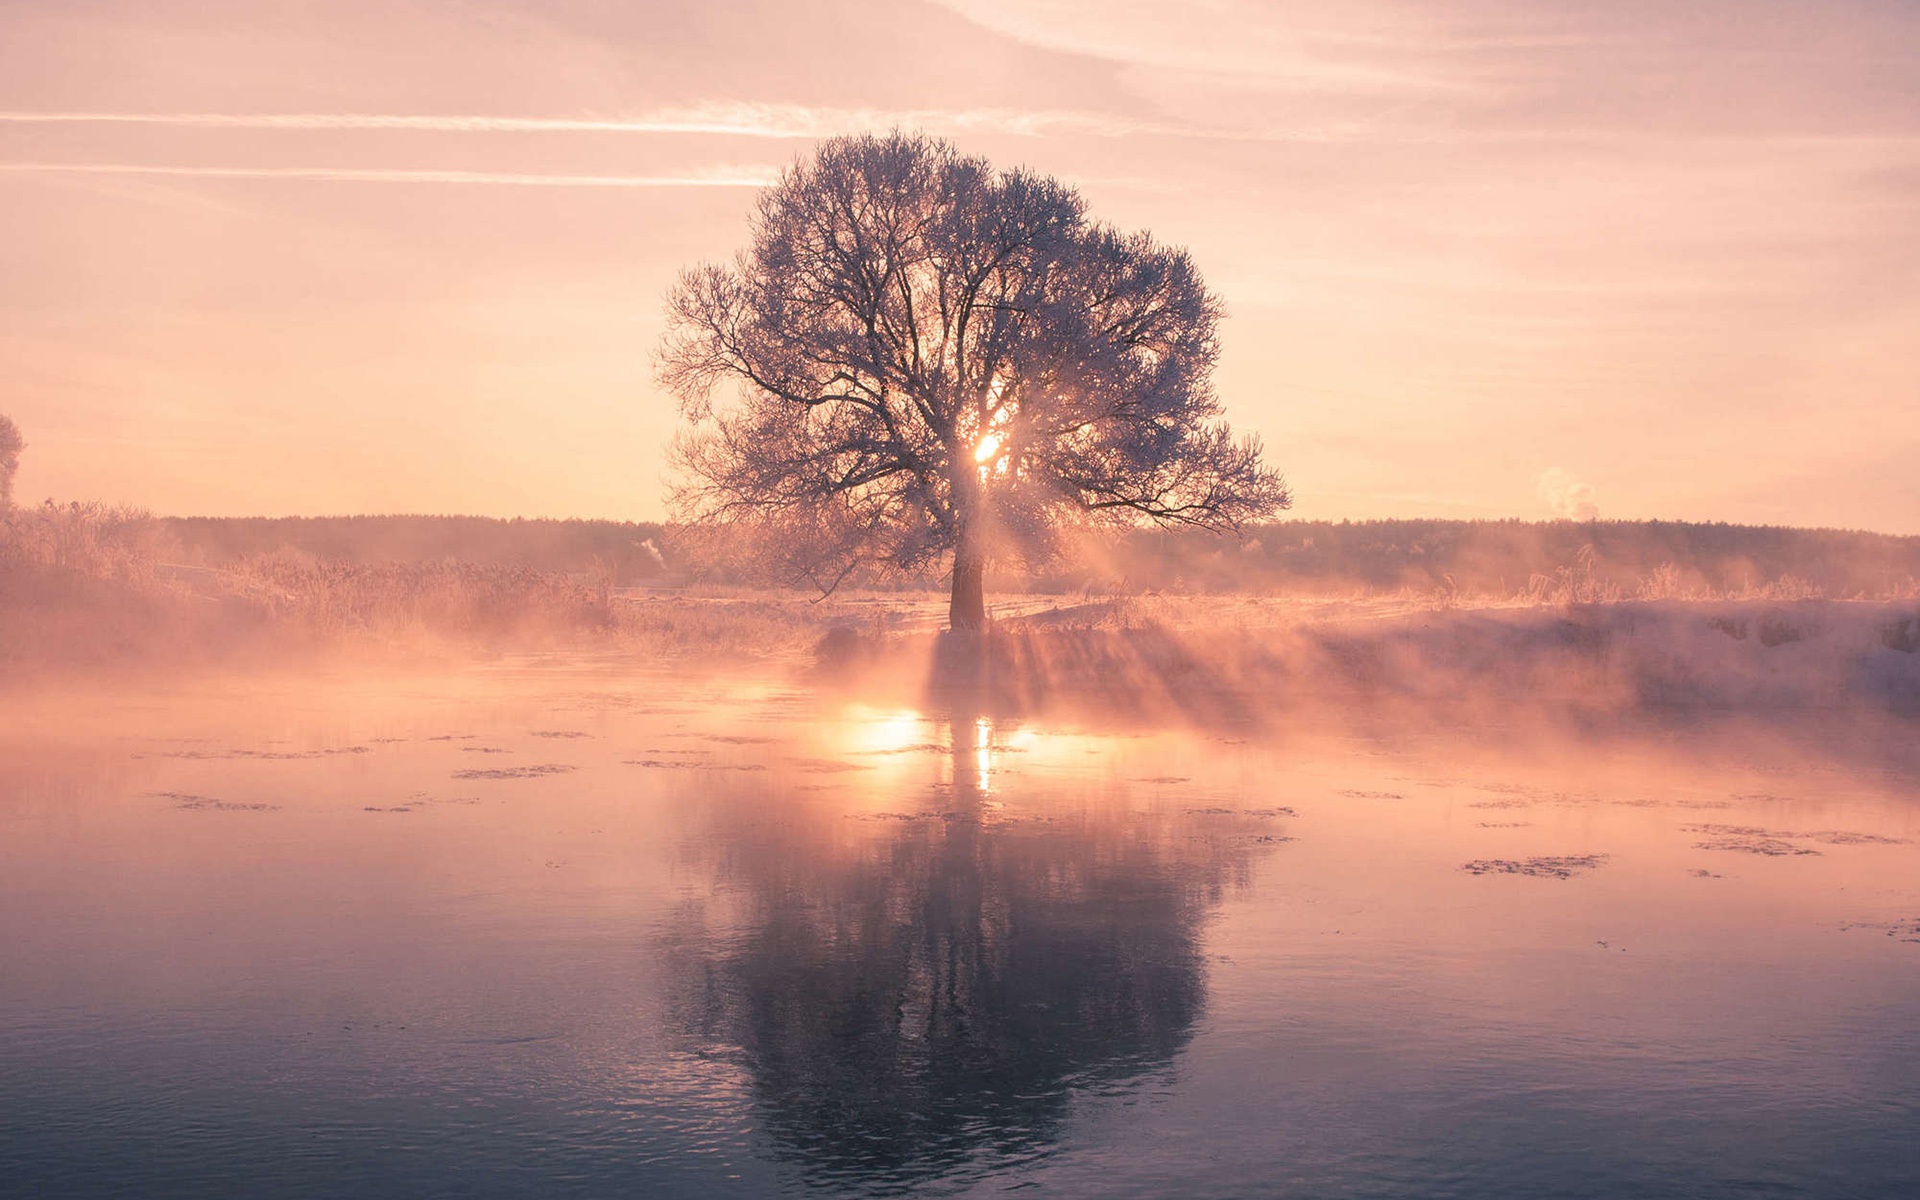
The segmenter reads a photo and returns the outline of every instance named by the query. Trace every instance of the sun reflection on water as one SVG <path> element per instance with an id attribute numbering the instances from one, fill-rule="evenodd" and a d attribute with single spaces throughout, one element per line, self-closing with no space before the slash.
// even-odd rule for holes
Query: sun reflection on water
<path id="1" fill-rule="evenodd" d="M 856 706 L 848 712 L 849 748 L 858 753 L 885 755 L 905 753 L 933 742 L 934 730 L 930 721 L 921 713 L 912 709 L 870 709 L 863 706 Z"/>
<path id="2" fill-rule="evenodd" d="M 990 718 L 980 717 L 974 722 L 974 753 L 978 790 L 983 796 L 991 794 L 992 752 L 994 725 Z"/>

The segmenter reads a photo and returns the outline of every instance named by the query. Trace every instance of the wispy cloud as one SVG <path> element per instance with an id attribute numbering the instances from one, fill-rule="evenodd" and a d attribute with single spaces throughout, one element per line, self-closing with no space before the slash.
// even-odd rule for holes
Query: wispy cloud
<path id="1" fill-rule="evenodd" d="M 0 111 L 0 124 L 122 124 L 214 129 L 296 130 L 402 130 L 444 132 L 586 132 L 723 135 L 777 139 L 807 139 L 850 131 L 902 125 L 932 129 L 1027 136 L 1066 135 L 1116 137 L 1175 128 L 1098 113 L 1064 110 L 1031 111 L 1001 108 L 888 110 L 738 102 L 679 107 L 630 116 L 542 117 L 460 114 L 288 113 L 284 114 Z"/>
<path id="2" fill-rule="evenodd" d="M 1156 0 L 1104 0 L 1096 6 L 1072 0 L 932 0 L 936 4 L 982 28 L 1034 47 L 1102 59 L 1133 69 L 1178 74 L 1189 87 L 1201 78 L 1238 90 L 1358 96 L 1430 95 L 1478 91 L 1482 85 L 1463 62 L 1436 58 L 1436 23 L 1394 3 L 1277 6 L 1264 0 L 1207 0 L 1203 15 Z M 1528 37 L 1518 44 L 1531 47 L 1536 40 Z"/>
<path id="3" fill-rule="evenodd" d="M 1653 131 L 1574 126 L 1391 129 L 1360 121 L 1230 125 L 1142 119 L 1082 110 L 950 109 L 872 109 L 741 102 L 667 109 L 632 117 L 562 117 L 453 114 L 293 113 L 266 114 L 69 111 L 0 111 L 0 125 L 104 125 L 268 131 L 406 131 L 452 133 L 597 133 L 728 136 L 772 140 L 809 140 L 849 133 L 905 128 L 941 135 L 1118 139 L 1148 137 L 1258 143 L 1322 144 L 1361 141 L 1408 143 L 1496 143 L 1642 141 L 1673 140 Z M 1768 134 L 1737 131 L 1693 133 L 1682 140 L 1759 141 L 1783 145 L 1859 144 L 1910 146 L 1917 142 L 1912 136 L 1883 133 Z"/>
<path id="4" fill-rule="evenodd" d="M 988 108 L 947 109 L 941 108 L 877 109 L 729 101 L 663 109 L 637 115 L 564 117 L 461 114 L 287 113 L 169 113 L 77 111 L 0 111 L 0 125 L 122 125 L 206 129 L 303 131 L 408 131 L 454 133 L 609 133 L 728 136 L 780 140 L 807 140 L 855 132 L 907 127 L 936 134 L 1023 137 L 1086 137 L 1109 139 L 1149 136 L 1245 141 L 1327 142 L 1351 137 L 1352 130 L 1316 127 L 1242 129 L 1143 119 L 1085 110 Z"/>
<path id="5" fill-rule="evenodd" d="M 526 186 L 659 188 L 680 187 L 761 187 L 775 179 L 775 169 L 758 166 L 705 168 L 677 175 L 586 175 L 414 169 L 302 167 L 190 166 L 114 163 L 0 162 L 0 173 L 153 176 L 441 184 L 485 184 Z"/>

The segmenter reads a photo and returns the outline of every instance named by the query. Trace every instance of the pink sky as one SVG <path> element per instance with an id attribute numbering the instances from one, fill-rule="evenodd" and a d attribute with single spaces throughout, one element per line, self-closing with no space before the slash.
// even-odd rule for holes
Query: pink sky
<path id="1" fill-rule="evenodd" d="M 682 264 L 729 255 L 742 239 L 753 185 L 833 131 L 917 125 L 1004 164 L 1024 163 L 1078 184 L 1099 217 L 1188 245 L 1231 311 L 1219 383 L 1235 425 L 1259 431 L 1296 488 L 1299 517 L 1550 516 L 1577 498 L 1603 515 L 1838 525 L 1920 534 L 1920 8 L 1907 0 L 1321 2 L 949 0 L 939 3 L 259 2 L 0 3 L 0 406 L 27 434 L 19 498 L 104 498 L 177 514 L 432 512 L 649 518 L 662 515 L 662 451 L 677 415 L 649 378 L 663 292 Z"/>

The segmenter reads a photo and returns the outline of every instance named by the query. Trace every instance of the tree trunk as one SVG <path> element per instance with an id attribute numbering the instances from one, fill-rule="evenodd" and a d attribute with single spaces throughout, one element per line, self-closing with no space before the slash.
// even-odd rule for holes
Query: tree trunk
<path id="1" fill-rule="evenodd" d="M 966 461 L 952 476 L 955 529 L 949 626 L 955 632 L 977 632 L 985 629 L 984 572 L 987 558 L 982 539 L 979 482 L 972 474 L 972 464 L 956 452 L 956 461 Z"/>
<path id="2" fill-rule="evenodd" d="M 978 554 L 957 550 L 952 575 L 953 579 L 949 621 L 950 627 L 957 631 L 976 631 L 984 628 L 986 622 L 983 585 L 984 561 Z"/>

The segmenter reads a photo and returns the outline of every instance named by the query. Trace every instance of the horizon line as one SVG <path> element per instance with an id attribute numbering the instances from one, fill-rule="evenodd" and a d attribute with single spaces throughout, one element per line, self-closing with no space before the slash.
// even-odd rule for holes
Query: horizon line
<path id="1" fill-rule="evenodd" d="M 1464 524 L 1505 524 L 1588 526 L 1607 525 L 1674 525 L 1852 534 L 1901 539 L 1920 539 L 1920 532 L 1902 533 L 1857 526 L 1823 524 L 1806 525 L 1775 522 L 1673 517 L 1600 517 L 1584 520 L 1569 517 L 1511 515 L 1503 516 L 1457 517 L 1430 516 L 1322 517 L 1281 516 L 1247 524 L 1248 528 L 1298 524 L 1351 525 L 1420 522 Z M 395 511 L 391 512 L 343 512 L 269 515 L 263 514 L 145 513 L 152 520 L 206 521 L 311 521 L 334 520 L 473 520 L 507 522 L 589 522 L 670 527 L 703 524 L 658 517 L 511 515 L 505 516 L 466 512 Z M 1148 527 L 1133 532 L 1157 532 Z"/>

